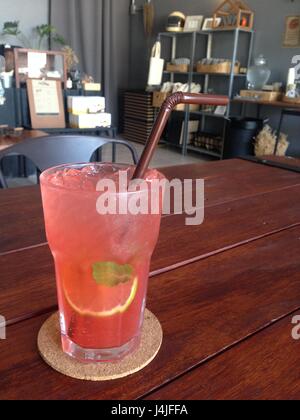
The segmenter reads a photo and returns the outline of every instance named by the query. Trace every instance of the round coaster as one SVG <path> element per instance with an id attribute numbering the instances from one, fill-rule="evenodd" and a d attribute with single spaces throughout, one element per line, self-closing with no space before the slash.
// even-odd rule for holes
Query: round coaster
<path id="1" fill-rule="evenodd" d="M 41 356 L 48 365 L 58 372 L 70 377 L 77 379 L 91 381 L 106 381 L 126 377 L 143 369 L 152 362 L 158 353 L 162 343 L 163 335 L 162 328 L 157 318 L 151 312 L 146 309 L 140 347 L 136 351 L 119 362 L 115 363 L 93 363 L 87 364 L 79 362 L 62 352 L 59 322 L 59 317 L 58 313 L 53 314 L 44 324 L 41 329 L 38 336 L 38 348 Z"/>

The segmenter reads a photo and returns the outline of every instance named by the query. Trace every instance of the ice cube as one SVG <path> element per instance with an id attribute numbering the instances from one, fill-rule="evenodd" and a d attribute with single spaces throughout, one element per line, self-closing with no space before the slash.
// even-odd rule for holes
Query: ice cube
<path id="1" fill-rule="evenodd" d="M 63 186 L 64 184 L 64 179 L 61 172 L 57 172 L 55 173 L 50 175 L 49 178 L 49 182 L 54 185 L 57 186 Z"/>
<path id="2" fill-rule="evenodd" d="M 72 168 L 70 169 L 66 168 L 62 173 L 62 175 L 64 182 L 64 186 L 71 189 L 81 189 L 81 171 L 77 169 Z"/>
<path id="3" fill-rule="evenodd" d="M 100 172 L 101 174 L 100 166 L 92 165 L 88 165 L 90 166 L 85 166 L 81 171 L 81 173 L 87 176 L 94 176 L 99 174 Z"/>

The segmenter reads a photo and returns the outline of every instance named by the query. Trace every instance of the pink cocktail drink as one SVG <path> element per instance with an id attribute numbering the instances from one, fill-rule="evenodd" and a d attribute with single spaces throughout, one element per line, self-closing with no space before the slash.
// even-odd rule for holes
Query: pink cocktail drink
<path id="1" fill-rule="evenodd" d="M 119 185 L 119 171 L 127 172 L 129 180 L 135 168 L 109 164 L 88 164 L 52 168 L 41 175 L 41 185 L 47 237 L 55 262 L 63 351 L 68 354 L 82 361 L 112 361 L 120 359 L 132 351 L 138 346 L 143 322 L 151 257 L 158 239 L 161 218 L 162 198 L 162 189 L 150 190 L 154 181 L 162 180 L 163 176 L 157 171 L 149 171 L 140 192 L 134 192 Z M 139 204 L 138 196 L 149 199 L 149 203 L 157 200 L 156 211 L 152 215 L 150 205 L 144 215 L 130 211 L 128 203 Z M 99 182 L 107 179 L 116 183 L 116 191 L 99 190 Z M 100 206 L 117 203 L 115 214 L 104 214 Z"/>

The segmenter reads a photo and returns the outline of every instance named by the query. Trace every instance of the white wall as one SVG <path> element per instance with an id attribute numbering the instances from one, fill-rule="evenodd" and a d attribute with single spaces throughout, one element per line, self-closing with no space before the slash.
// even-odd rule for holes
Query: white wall
<path id="1" fill-rule="evenodd" d="M 32 33 L 32 28 L 38 25 L 47 23 L 48 19 L 48 0 L 0 0 L 0 31 L 2 31 L 3 23 L 7 21 L 20 21 L 20 29 L 24 32 L 27 37 L 31 37 Z"/>

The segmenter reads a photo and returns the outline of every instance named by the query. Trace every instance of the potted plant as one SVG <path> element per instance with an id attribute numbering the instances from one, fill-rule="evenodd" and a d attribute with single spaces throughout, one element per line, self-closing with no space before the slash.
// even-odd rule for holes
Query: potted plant
<path id="1" fill-rule="evenodd" d="M 30 43 L 26 36 L 24 35 L 20 29 L 20 25 L 19 21 L 13 21 L 11 22 L 9 21 L 4 23 L 3 28 L 1 33 L 1 37 L 5 43 L 11 45 L 15 45 L 16 43 L 20 46 L 26 47 L 30 47 Z"/>
<path id="2" fill-rule="evenodd" d="M 40 50 L 44 48 L 44 41 L 51 39 L 53 42 L 62 46 L 66 45 L 64 38 L 59 34 L 57 30 L 53 25 L 45 24 L 40 25 L 36 26 L 33 30 L 33 37 L 31 41 L 28 39 L 20 29 L 20 21 L 15 21 L 13 22 L 5 22 L 1 33 L 1 37 L 4 43 L 11 45 L 16 45 L 27 48 L 36 48 Z"/>
<path id="3" fill-rule="evenodd" d="M 42 50 L 43 42 L 44 41 L 49 39 L 53 42 L 60 45 L 61 46 L 65 46 L 66 42 L 64 38 L 58 33 L 56 28 L 52 25 L 44 24 L 43 25 L 35 26 L 34 31 L 37 36 L 37 48 Z"/>

